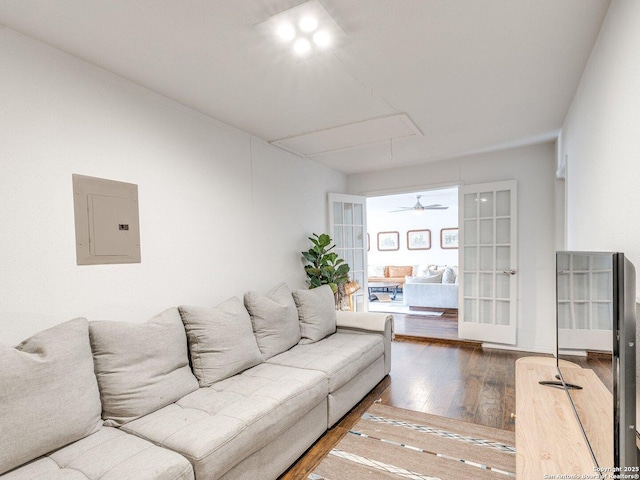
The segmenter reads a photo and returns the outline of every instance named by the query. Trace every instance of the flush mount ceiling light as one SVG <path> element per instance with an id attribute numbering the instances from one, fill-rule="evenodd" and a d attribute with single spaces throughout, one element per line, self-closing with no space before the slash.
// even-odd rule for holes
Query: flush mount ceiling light
<path id="1" fill-rule="evenodd" d="M 317 0 L 311 0 L 273 16 L 256 26 L 265 32 L 263 33 L 282 48 L 293 53 L 296 57 L 303 58 L 326 51 L 344 42 L 346 35 L 342 29 Z"/>

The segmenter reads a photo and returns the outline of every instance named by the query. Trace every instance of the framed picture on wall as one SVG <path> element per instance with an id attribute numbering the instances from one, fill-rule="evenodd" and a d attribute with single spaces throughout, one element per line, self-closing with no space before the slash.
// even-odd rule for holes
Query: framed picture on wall
<path id="1" fill-rule="evenodd" d="M 440 230 L 440 245 L 441 249 L 457 249 L 459 245 L 458 234 L 458 228 L 445 228 Z"/>
<path id="2" fill-rule="evenodd" d="M 423 230 L 411 230 L 407 231 L 407 250 L 427 250 L 431 248 L 431 232 L 428 228 Z"/>
<path id="3" fill-rule="evenodd" d="M 378 251 L 395 251 L 399 250 L 399 231 L 387 231 L 385 232 L 379 232 L 377 235 Z"/>

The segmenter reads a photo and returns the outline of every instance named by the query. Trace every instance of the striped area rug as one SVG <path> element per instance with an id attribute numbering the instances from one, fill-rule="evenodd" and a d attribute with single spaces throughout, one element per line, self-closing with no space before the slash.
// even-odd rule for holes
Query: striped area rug
<path id="1" fill-rule="evenodd" d="M 515 479 L 515 438 L 514 433 L 427 414 L 378 404 L 374 404 L 351 430 L 323 460 L 308 479 L 313 480 L 409 479 L 414 480 Z"/>

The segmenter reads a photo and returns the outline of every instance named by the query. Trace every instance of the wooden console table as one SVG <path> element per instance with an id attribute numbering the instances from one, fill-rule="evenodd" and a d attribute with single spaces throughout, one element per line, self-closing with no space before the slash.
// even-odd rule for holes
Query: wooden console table
<path id="1" fill-rule="evenodd" d="M 556 359 L 545 357 L 523 357 L 516 362 L 516 477 L 520 480 L 538 480 L 556 478 L 563 474 L 567 478 L 600 478 L 566 392 L 562 389 L 539 385 L 540 380 L 553 380 L 557 372 Z M 584 390 L 572 391 L 572 395 L 601 467 L 611 467 L 613 463 L 613 404 L 612 395 L 592 370 L 581 368 L 574 364 L 562 361 L 564 381 L 582 386 Z"/>

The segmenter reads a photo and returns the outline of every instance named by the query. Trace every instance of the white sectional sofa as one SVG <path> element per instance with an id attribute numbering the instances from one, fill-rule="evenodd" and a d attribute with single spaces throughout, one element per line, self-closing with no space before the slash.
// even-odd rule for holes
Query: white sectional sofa
<path id="1" fill-rule="evenodd" d="M 73 320 L 37 334 L 16 347 L 0 346 L 0 433 L 4 442 L 0 452 L 0 480 L 51 479 L 151 480 L 275 479 L 389 373 L 393 318 L 385 314 L 336 312 L 329 287 L 291 292 L 283 283 L 264 296 L 248 291 L 243 302 L 235 297 L 214 308 L 186 306 L 169 309 L 145 323 Z"/>
<path id="2" fill-rule="evenodd" d="M 428 270 L 424 276 L 407 277 L 403 287 L 403 303 L 410 307 L 444 309 L 458 309 L 458 276 L 457 267 L 444 267 L 440 269 Z"/>

